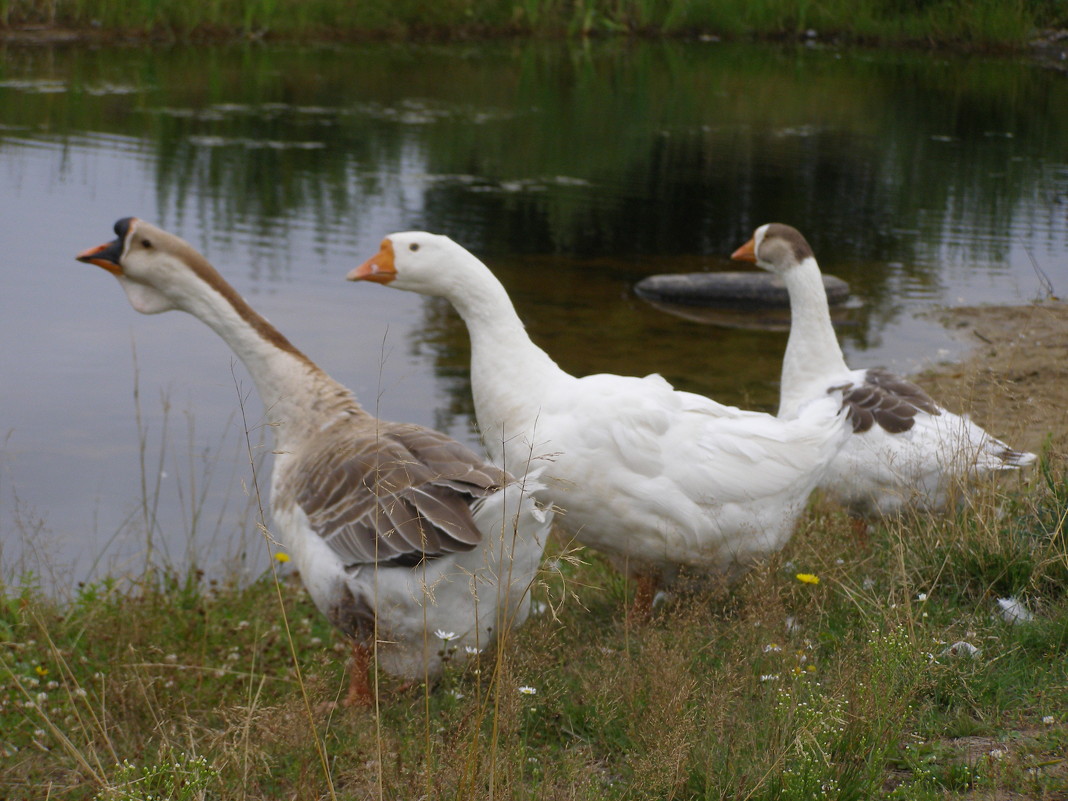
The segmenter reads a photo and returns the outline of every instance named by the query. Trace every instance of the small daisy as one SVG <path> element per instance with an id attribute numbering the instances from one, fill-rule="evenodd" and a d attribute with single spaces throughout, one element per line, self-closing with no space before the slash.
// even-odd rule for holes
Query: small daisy
<path id="1" fill-rule="evenodd" d="M 519 686 L 518 690 L 520 694 L 529 695 L 537 695 L 537 688 L 530 686 Z"/>
<path id="2" fill-rule="evenodd" d="M 455 632 L 447 631 L 439 629 L 434 632 L 435 636 L 445 642 L 448 642 L 456 637 Z"/>
<path id="3" fill-rule="evenodd" d="M 917 595 L 917 601 L 921 602 L 925 602 L 928 598 L 928 597 L 927 593 L 922 593 L 922 592 Z"/>
<path id="4" fill-rule="evenodd" d="M 464 648 L 465 653 L 469 655 L 477 655 L 481 653 L 483 649 L 478 648 L 467 644 Z"/>
<path id="5" fill-rule="evenodd" d="M 764 674 L 760 676 L 760 682 L 776 681 L 779 679 L 779 675 L 775 674 Z"/>
<path id="6" fill-rule="evenodd" d="M 771 653 L 780 652 L 782 649 L 782 647 L 776 643 L 770 643 L 766 645 L 762 649 L 764 653 Z"/>
<path id="7" fill-rule="evenodd" d="M 1045 725 L 1053 725 L 1055 721 L 1053 715 L 1047 715 L 1042 718 L 1042 723 Z"/>

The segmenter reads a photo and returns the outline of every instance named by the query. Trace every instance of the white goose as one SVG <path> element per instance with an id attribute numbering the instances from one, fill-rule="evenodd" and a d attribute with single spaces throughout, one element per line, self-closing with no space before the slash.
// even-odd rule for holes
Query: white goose
<path id="1" fill-rule="evenodd" d="M 830 495 L 860 514 L 889 514 L 908 507 L 934 509 L 944 506 L 958 479 L 1030 465 L 1037 456 L 1014 450 L 963 416 L 953 414 L 936 403 L 917 385 L 880 368 L 851 370 L 846 364 L 832 324 L 821 274 L 812 250 L 800 232 L 787 225 L 772 223 L 757 228 L 752 238 L 732 254 L 732 258 L 751 262 L 782 277 L 790 294 L 791 327 L 783 363 L 779 417 L 787 419 L 797 416 L 808 402 L 829 392 L 844 392 L 844 401 L 855 432 L 835 459 L 822 484 Z"/>
<path id="2" fill-rule="evenodd" d="M 644 613 L 656 582 L 671 582 L 679 569 L 730 575 L 786 545 L 807 498 L 848 433 L 839 398 L 823 397 L 806 406 L 794 421 L 724 406 L 699 395 L 677 391 L 657 374 L 642 378 L 603 374 L 578 378 L 566 373 L 529 338 L 503 286 L 483 263 L 448 237 L 412 231 L 387 236 L 378 254 L 347 275 L 350 280 L 367 280 L 448 299 L 467 323 L 471 340 L 471 381 L 476 413 L 483 440 L 493 459 L 503 466 L 526 460 L 525 454 L 553 455 L 542 476 L 547 497 L 564 512 L 556 519 L 580 542 L 608 553 L 614 565 L 640 580 L 636 607 Z"/>
<path id="3" fill-rule="evenodd" d="M 144 221 L 128 217 L 115 223 L 116 241 L 80 253 L 77 259 L 103 267 L 117 277 L 135 310 L 147 314 L 176 309 L 193 314 L 217 332 L 249 369 L 271 421 L 276 443 L 270 503 L 280 536 L 317 608 L 355 643 L 348 704 L 371 703 L 368 670 L 373 655 L 387 672 L 413 680 L 438 674 L 445 648 L 453 659 L 493 644 L 500 633 L 522 623 L 529 611 L 529 591 L 547 539 L 551 515 L 540 510 L 521 484 L 445 435 L 421 426 L 380 421 L 362 409 L 351 392 L 329 377 L 250 307 L 201 255 L 181 239 Z M 443 643 L 434 630 L 453 635 Z"/>

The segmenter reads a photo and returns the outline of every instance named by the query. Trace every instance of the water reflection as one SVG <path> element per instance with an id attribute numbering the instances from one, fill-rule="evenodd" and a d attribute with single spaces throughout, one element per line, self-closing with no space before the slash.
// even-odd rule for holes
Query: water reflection
<path id="1" fill-rule="evenodd" d="M 10 289 L 4 298 L 0 398 L 10 436 L 0 455 L 0 488 L 10 512 L 16 490 L 70 543 L 92 513 L 103 538 L 119 524 L 137 480 L 121 461 L 137 462 L 130 444 L 132 368 L 127 357 L 100 358 L 128 335 L 138 344 L 142 386 L 175 386 L 200 419 L 224 425 L 235 404 L 226 351 L 187 319 L 136 319 L 109 281 L 66 263 L 74 252 L 103 240 L 113 219 L 132 213 L 152 219 L 193 241 L 291 338 L 387 417 L 434 424 L 471 441 L 466 331 L 446 305 L 376 288 L 344 286 L 340 277 L 392 230 L 423 228 L 448 234 L 484 258 L 503 280 L 535 340 L 572 372 L 661 373 L 681 387 L 757 408 L 773 409 L 784 334 L 711 327 L 665 315 L 633 297 L 630 286 L 649 274 L 733 268 L 726 257 L 763 221 L 787 221 L 805 232 L 825 269 L 847 280 L 863 304 L 841 336 L 849 354 L 911 370 L 949 345 L 944 331 L 916 314 L 935 303 L 1026 300 L 1042 292 L 1030 256 L 1060 285 L 1068 242 L 1068 90 L 1062 76 L 1010 61 L 706 44 L 608 42 L 576 46 L 508 42 L 448 46 L 234 47 L 158 49 L 7 48 L 0 60 L 0 161 Z M 193 453 L 218 435 L 196 433 Z M 150 423 L 160 427 L 159 410 L 144 409 Z"/>

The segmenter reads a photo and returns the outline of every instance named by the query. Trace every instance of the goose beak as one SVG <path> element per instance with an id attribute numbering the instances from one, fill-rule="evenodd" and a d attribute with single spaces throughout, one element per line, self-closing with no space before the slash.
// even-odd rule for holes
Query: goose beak
<path id="1" fill-rule="evenodd" d="M 755 251 L 755 238 L 751 239 L 732 253 L 731 259 L 735 260 L 753 262 L 757 262 Z"/>
<path id="2" fill-rule="evenodd" d="M 85 250 L 75 257 L 79 261 L 97 265 L 119 277 L 124 272 L 119 262 L 123 248 L 123 240 L 117 237 L 114 241 Z"/>
<path id="3" fill-rule="evenodd" d="M 364 280 L 378 283 L 387 284 L 395 279 L 397 274 L 394 262 L 394 249 L 391 241 L 387 238 L 383 240 L 379 252 L 346 275 L 347 280 L 354 281 Z"/>

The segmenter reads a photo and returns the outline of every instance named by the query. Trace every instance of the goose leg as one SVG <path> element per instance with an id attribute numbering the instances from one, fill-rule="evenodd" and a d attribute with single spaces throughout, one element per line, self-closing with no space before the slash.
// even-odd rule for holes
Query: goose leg
<path id="1" fill-rule="evenodd" d="M 630 612 L 631 618 L 638 622 L 648 622 L 652 616 L 652 607 L 658 583 L 657 578 L 646 575 L 641 575 L 636 578 L 636 590 Z"/>
<path id="2" fill-rule="evenodd" d="M 369 681 L 369 671 L 371 663 L 371 650 L 363 643 L 354 641 L 352 651 L 353 657 L 350 666 L 350 680 L 348 693 L 342 703 L 346 708 L 355 706 L 370 707 L 373 701 L 373 696 Z"/>

